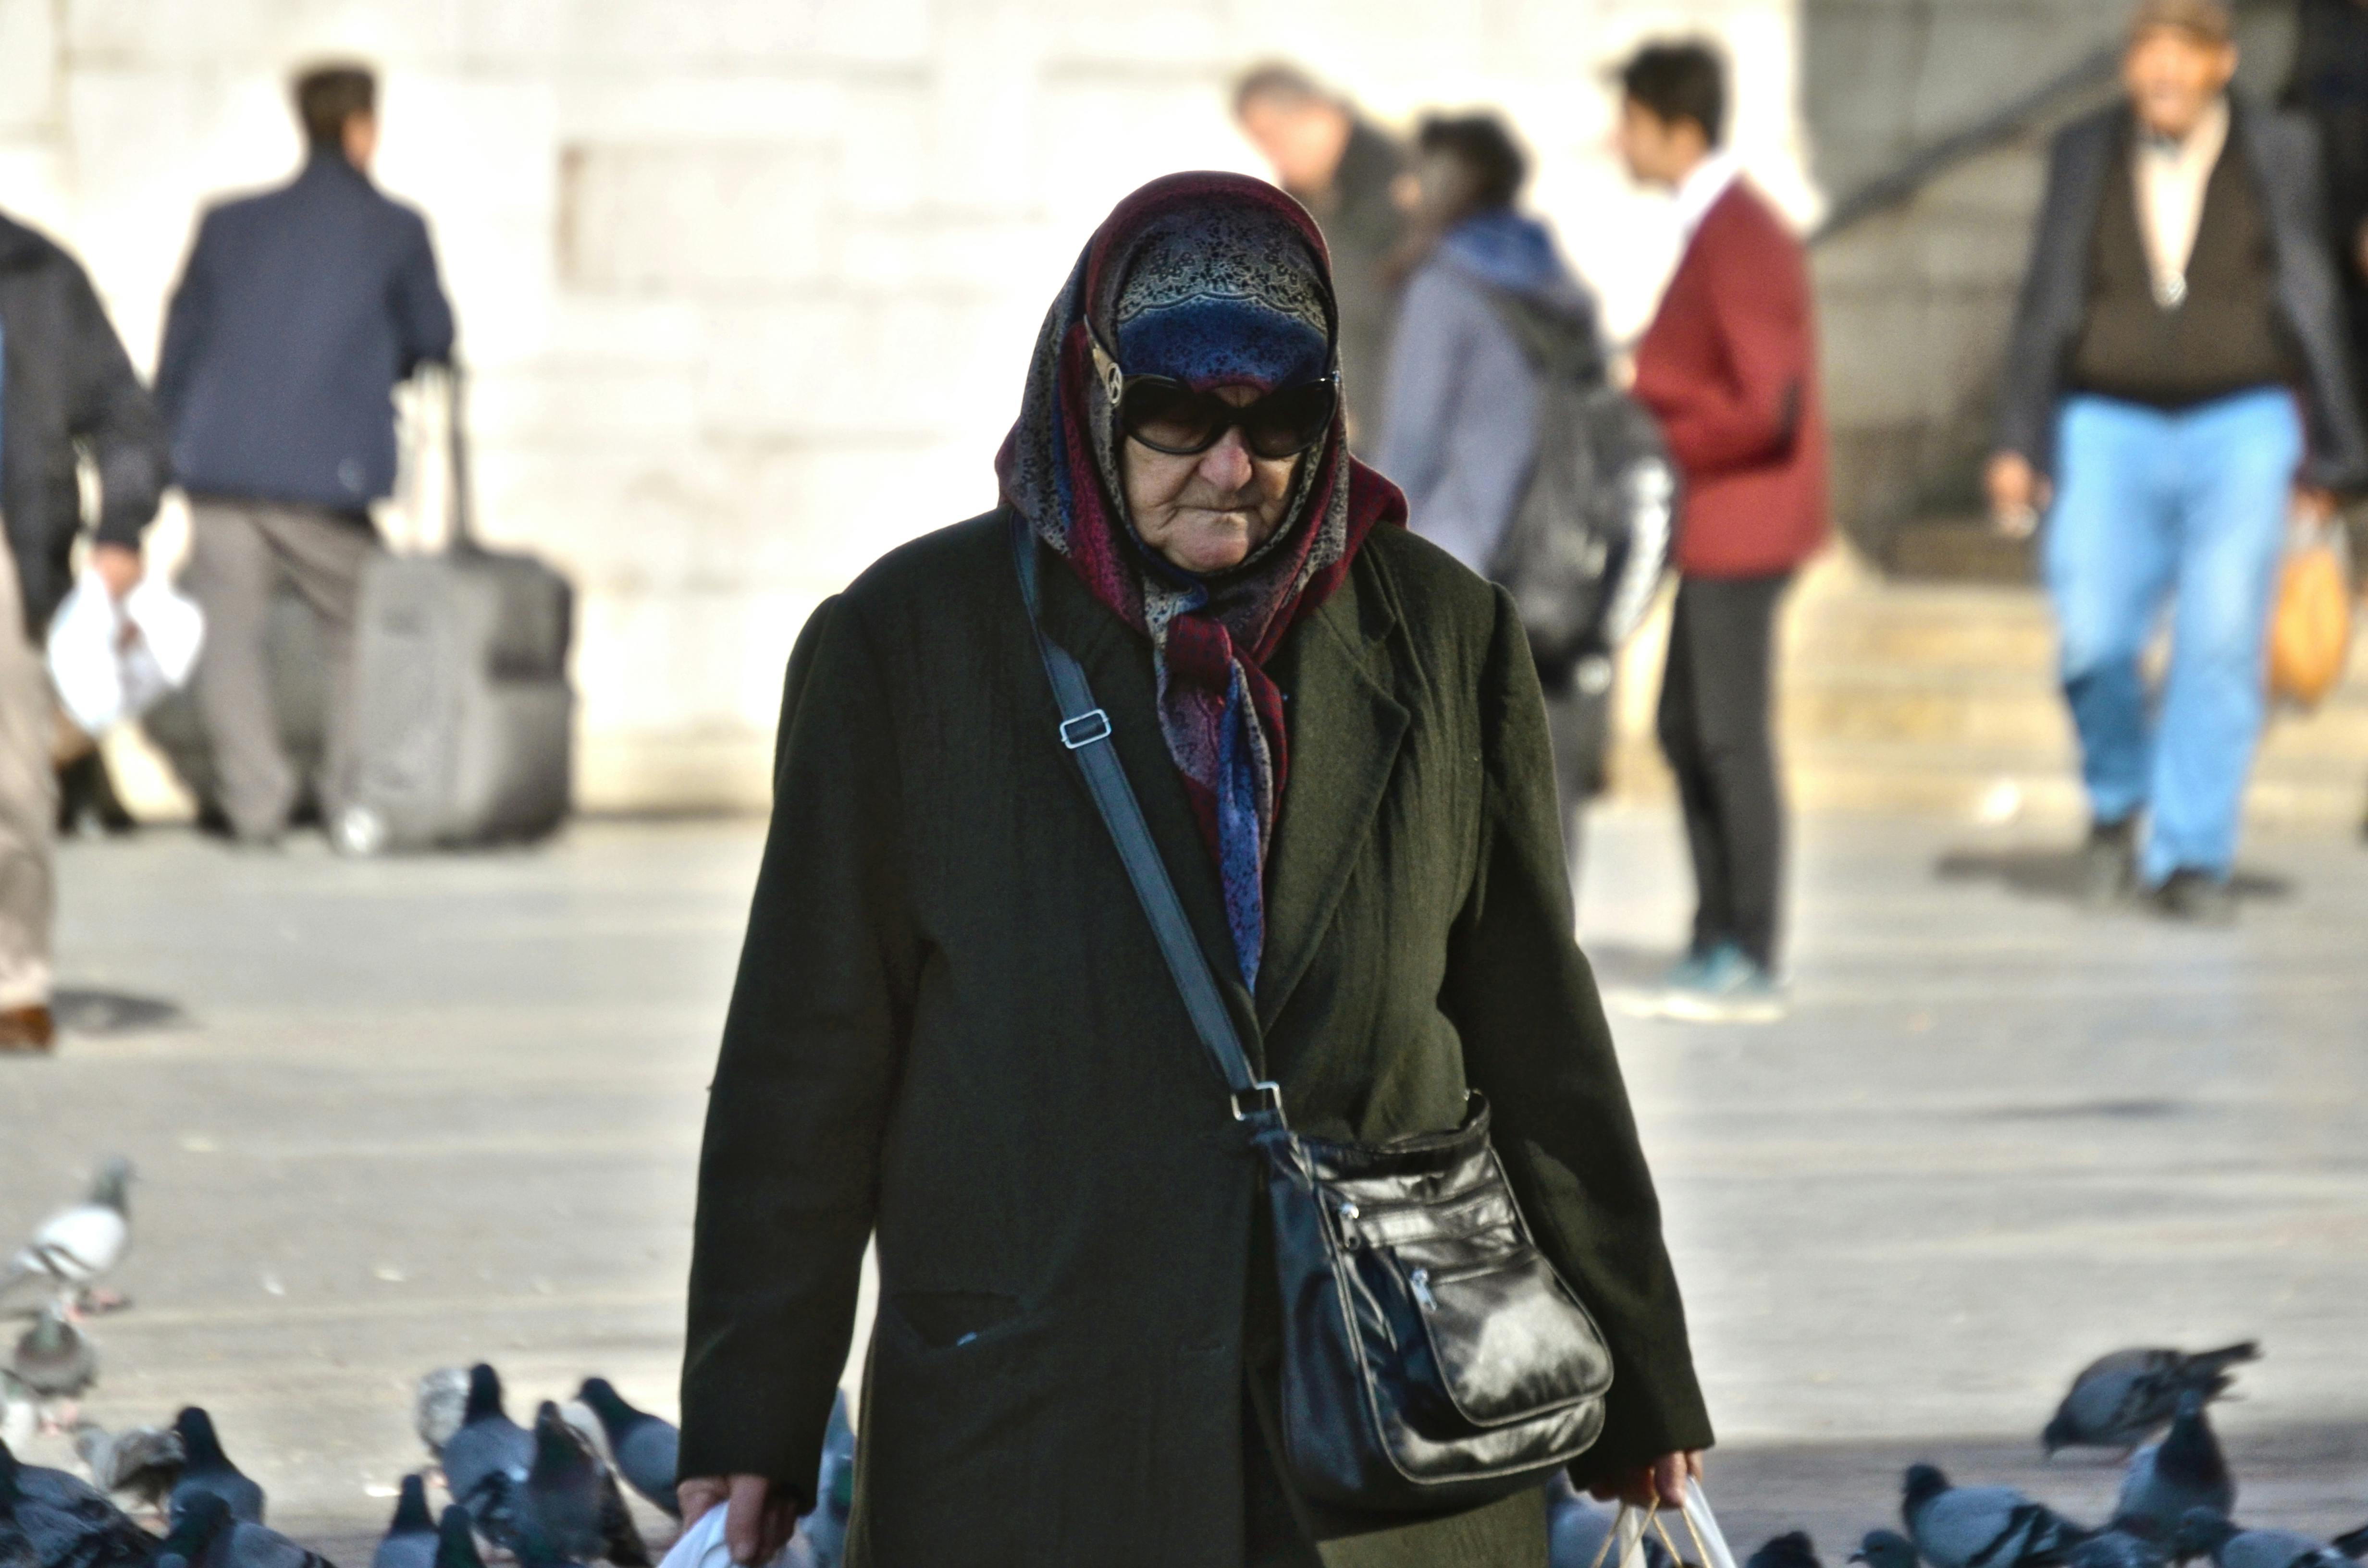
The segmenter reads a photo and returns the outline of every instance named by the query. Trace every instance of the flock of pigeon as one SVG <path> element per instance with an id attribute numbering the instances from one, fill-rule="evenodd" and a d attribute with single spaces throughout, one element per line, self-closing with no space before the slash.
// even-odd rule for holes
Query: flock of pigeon
<path id="1" fill-rule="evenodd" d="M 227 1457 L 208 1411 L 191 1405 L 165 1427 L 137 1426 L 113 1434 L 80 1418 L 78 1401 L 98 1378 L 98 1351 L 81 1325 L 88 1316 L 129 1304 L 100 1285 L 130 1246 L 129 1163 L 118 1157 L 101 1166 L 85 1199 L 46 1219 L 0 1276 L 0 1298 L 36 1283 L 49 1292 L 0 1369 L 0 1568 L 333 1568 L 324 1558 L 265 1525 L 266 1491 Z M 372 1568 L 484 1568 L 489 1553 L 530 1568 L 651 1568 L 653 1558 L 626 1503 L 620 1483 L 678 1522 L 675 1486 L 678 1434 L 671 1424 L 628 1403 L 605 1378 L 586 1378 L 566 1406 L 542 1401 L 530 1428 L 510 1419 L 496 1370 L 484 1365 L 438 1369 L 421 1379 L 412 1414 L 433 1464 L 403 1479 L 391 1525 L 374 1552 Z M 779 1568 L 837 1568 L 853 1494 L 854 1436 L 843 1395 L 832 1414 L 814 1512 L 803 1518 Z M 89 1478 L 20 1461 L 15 1452 L 40 1431 L 70 1433 Z M 438 1517 L 428 1505 L 430 1478 L 438 1479 L 450 1500 Z M 165 1526 L 161 1537 L 118 1506 L 120 1496 Z"/>
<path id="2" fill-rule="evenodd" d="M 51 1291 L 0 1371 L 0 1568 L 332 1568 L 323 1558 L 264 1525 L 265 1490 L 228 1459 L 206 1410 L 189 1406 L 167 1428 L 136 1427 L 113 1435 L 79 1419 L 75 1403 L 97 1377 L 97 1353 L 79 1325 L 85 1316 L 127 1305 L 99 1285 L 129 1247 L 129 1164 L 118 1157 L 102 1165 L 85 1199 L 47 1219 L 0 1277 L 0 1298 L 32 1281 Z M 2088 1528 L 2009 1486 L 1958 1486 L 1932 1464 L 1911 1465 L 1904 1476 L 1902 1531 L 1873 1529 L 1850 1559 L 1869 1568 L 2170 1568 L 2207 1558 L 2213 1568 L 2352 1568 L 2368 1554 L 2368 1525 L 2332 1540 L 2236 1523 L 2237 1484 L 2206 1411 L 2259 1348 L 2249 1342 L 2192 1355 L 2161 1347 L 2114 1352 L 2082 1371 L 2041 1435 L 2045 1453 L 2076 1447 L 2130 1451 L 2113 1517 Z M 619 1483 L 677 1521 L 677 1428 L 630 1403 L 603 1378 L 586 1379 L 568 1405 L 542 1401 L 530 1428 L 510 1419 L 494 1367 L 432 1370 L 418 1384 L 413 1423 L 435 1464 L 406 1477 L 371 1568 L 485 1568 L 486 1547 L 527 1568 L 650 1568 L 652 1560 Z M 854 1437 L 843 1393 L 831 1414 L 814 1509 L 772 1568 L 837 1568 L 853 1493 Z M 1559 1481 L 1550 1493 L 1551 1568 L 1605 1568 L 1618 1517 Z M 70 1430 L 90 1479 L 20 1462 L 14 1454 L 38 1429 Z M 1767 1541 L 1745 1568 L 1823 1568 L 1809 1536 L 1796 1531 Z M 165 1523 L 161 1539 L 117 1506 L 127 1496 Z M 1680 1568 L 1651 1532 L 1642 1542 L 1647 1568 Z M 439 1517 L 427 1504 L 431 1473 L 450 1499 Z"/>
<path id="3" fill-rule="evenodd" d="M 1849 1561 L 1878 1568 L 2160 1568 L 2207 1559 L 2214 1568 L 2353 1568 L 2368 1552 L 2368 1524 L 2328 1543 L 2286 1529 L 2246 1528 L 2234 1520 L 2238 1488 L 2205 1408 L 2232 1384 L 2232 1367 L 2258 1358 L 2258 1346 L 2247 1342 L 2194 1355 L 2163 1347 L 2123 1350 L 2102 1358 L 2081 1372 L 2041 1435 L 2045 1454 L 2073 1448 L 2125 1449 L 2130 1452 L 2112 1518 L 2101 1528 L 2085 1528 L 2009 1486 L 1957 1486 L 1933 1464 L 1912 1464 L 1903 1477 L 1902 1531 L 1877 1529 L 1868 1533 Z M 1566 1486 L 1557 1487 L 1552 1506 L 1552 1568 L 1603 1568 L 1616 1515 L 1578 1496 Z M 1770 1540 L 1748 1559 L 1745 1568 L 1822 1568 L 1810 1537 L 1795 1531 Z M 1649 1533 L 1644 1540 L 1647 1568 L 1671 1568 L 1672 1554 Z"/>

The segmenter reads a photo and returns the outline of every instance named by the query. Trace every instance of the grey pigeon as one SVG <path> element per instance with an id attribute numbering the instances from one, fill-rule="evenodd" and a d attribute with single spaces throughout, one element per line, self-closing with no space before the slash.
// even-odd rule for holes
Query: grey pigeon
<path id="1" fill-rule="evenodd" d="M 1745 1568 L 1822 1568 L 1811 1538 L 1806 1532 L 1796 1530 L 1772 1538 L 1765 1543 L 1746 1561 Z"/>
<path id="2" fill-rule="evenodd" d="M 1918 1463 L 1906 1471 L 1902 1512 L 1909 1535 L 1923 1558 L 1935 1568 L 2029 1568 L 2064 1562 L 2087 1532 L 2010 1487 L 1954 1488 L 1936 1467 Z"/>
<path id="3" fill-rule="evenodd" d="M 17 1340 L 8 1369 L 35 1397 L 46 1415 L 60 1426 L 73 1424 L 76 1399 L 97 1381 L 98 1361 L 96 1347 L 59 1303 L 45 1303 L 34 1324 Z"/>
<path id="4" fill-rule="evenodd" d="M 2080 1447 L 2131 1448 L 2152 1437 L 2174 1418 L 2180 1396 L 2192 1390 L 2208 1402 L 2225 1392 L 2233 1381 L 2230 1368 L 2260 1358 L 2259 1344 L 2248 1341 L 2192 1355 L 2170 1348 L 2131 1348 L 2100 1357 L 2079 1374 L 2042 1434 L 2043 1449 L 2051 1456 L 2061 1449 Z"/>
<path id="5" fill-rule="evenodd" d="M 2193 1509 L 2181 1520 L 2174 1537 L 2173 1552 L 2181 1562 L 2205 1555 L 2219 1568 L 2351 1568 L 2351 1560 L 2342 1550 L 2297 1532 L 2273 1529 L 2244 1529 L 2213 1509 Z"/>
<path id="6" fill-rule="evenodd" d="M 1886 1529 L 1876 1529 L 1864 1534 L 1859 1551 L 1851 1554 L 1849 1562 L 1868 1563 L 1871 1568 L 1918 1568 L 1919 1559 L 1917 1546 L 1914 1542 L 1897 1532 Z"/>
<path id="7" fill-rule="evenodd" d="M 597 1416 L 617 1473 L 636 1492 L 670 1517 L 679 1520 L 681 1508 L 676 1495 L 679 1432 L 674 1425 L 628 1403 L 606 1379 L 586 1379 L 575 1396 Z M 843 1419 L 842 1409 L 835 1407 L 834 1417 Z"/>
<path id="8" fill-rule="evenodd" d="M 434 1568 L 439 1538 L 438 1523 L 428 1510 L 424 1476 L 413 1472 L 403 1477 L 397 1504 L 388 1528 L 373 1552 L 372 1568 Z"/>
<path id="9" fill-rule="evenodd" d="M 2368 1556 L 2368 1524 L 2363 1524 L 2360 1528 L 2334 1538 L 2329 1543 L 2348 1558 L 2358 1560 Z"/>
<path id="10" fill-rule="evenodd" d="M 1618 1568 L 1609 1542 L 1618 1514 L 1616 1506 L 1598 1504 L 1577 1493 L 1564 1472 L 1557 1471 L 1548 1483 L 1549 1568 Z M 1647 1529 L 1643 1538 L 1643 1553 L 1646 1568 L 1679 1568 L 1675 1560 L 1653 1530 Z M 840 1517 L 836 1550 L 843 1554 L 844 1515 Z M 843 1392 L 834 1413 L 834 1430 L 844 1409 Z M 852 1450 L 850 1431 L 848 1474 L 850 1484 Z M 826 1568 L 838 1560 L 836 1555 L 816 1567 Z M 828 1441 L 826 1437 L 825 1473 L 828 1473 Z"/>
<path id="11" fill-rule="evenodd" d="M 68 1299 L 100 1307 L 121 1304 L 120 1299 L 94 1290 L 95 1283 L 113 1270 L 128 1249 L 130 1237 L 127 1189 L 132 1174 L 130 1162 L 118 1155 L 102 1164 L 84 1201 L 55 1212 L 46 1219 L 12 1259 L 5 1275 L 0 1275 L 0 1297 L 28 1281 L 41 1280 Z"/>
<path id="12" fill-rule="evenodd" d="M 17 1568 L 145 1568 L 155 1551 L 155 1540 L 93 1487 L 63 1471 L 22 1464 L 6 1446 L 0 1444 L 0 1563 Z"/>
<path id="13" fill-rule="evenodd" d="M 478 1515 L 479 1525 L 495 1543 L 512 1551 L 522 1563 L 538 1565 L 605 1561 L 623 1568 L 649 1568 L 651 1559 L 611 1471 L 600 1463 L 583 1438 L 564 1422 L 554 1403 L 541 1404 L 532 1434 L 534 1459 L 524 1482 L 513 1484 L 506 1475 L 494 1490 L 495 1506 Z"/>
<path id="14" fill-rule="evenodd" d="M 2233 1512 L 2237 1491 L 2219 1442 L 2210 1427 L 2202 1393 L 2192 1389 L 2182 1394 L 2170 1430 L 2160 1442 L 2138 1449 L 2128 1467 L 2117 1505 L 2117 1517 L 2141 1521 L 2164 1537 L 2175 1532 L 2189 1512 L 2200 1508 L 2226 1516 Z"/>
<path id="15" fill-rule="evenodd" d="M 464 1422 L 470 1386 L 470 1372 L 460 1368 L 439 1368 L 421 1376 L 416 1387 L 414 1408 L 414 1427 L 430 1455 L 440 1459 L 445 1446 Z"/>
<path id="16" fill-rule="evenodd" d="M 85 1424 L 75 1429 L 74 1445 L 98 1490 L 110 1494 L 128 1494 L 160 1514 L 184 1467 L 185 1452 L 177 1433 L 170 1428 L 134 1426 L 112 1435 L 96 1425 Z"/>
<path id="17" fill-rule="evenodd" d="M 445 1508 L 437 1528 L 432 1568 L 486 1568 L 476 1544 L 472 1517 L 466 1508 L 455 1504 Z"/>
<path id="18" fill-rule="evenodd" d="M 2150 1521 L 2123 1517 L 2076 1545 L 2068 1561 L 2071 1568 L 2167 1568 L 2170 1555 L 2165 1542 L 2169 1532 L 2159 1531 Z"/>
<path id="19" fill-rule="evenodd" d="M 154 1568 L 335 1568 L 327 1560 L 261 1524 L 233 1517 L 230 1504 L 217 1493 L 200 1492 L 176 1496 L 172 1528 L 158 1547 Z"/>
<path id="20" fill-rule="evenodd" d="M 244 1474 L 224 1452 L 208 1411 L 192 1405 L 180 1411 L 174 1426 L 185 1453 L 182 1473 L 171 1491 L 170 1501 L 174 1517 L 177 1523 L 190 1500 L 208 1494 L 222 1498 L 234 1521 L 261 1525 L 265 1516 L 265 1494 L 261 1486 Z"/>
<path id="21" fill-rule="evenodd" d="M 836 1393 L 818 1468 L 815 1507 L 798 1522 L 798 1534 L 804 1539 L 816 1568 L 836 1568 L 844 1555 L 854 1488 L 855 1438 L 844 1389 Z"/>
<path id="22" fill-rule="evenodd" d="M 471 1369 L 461 1425 L 444 1444 L 441 1458 L 448 1490 L 453 1500 L 466 1506 L 482 1528 L 491 1512 L 505 1504 L 512 1488 L 523 1483 L 534 1459 L 533 1437 L 507 1415 L 500 1380 L 492 1366 L 481 1363 Z"/>

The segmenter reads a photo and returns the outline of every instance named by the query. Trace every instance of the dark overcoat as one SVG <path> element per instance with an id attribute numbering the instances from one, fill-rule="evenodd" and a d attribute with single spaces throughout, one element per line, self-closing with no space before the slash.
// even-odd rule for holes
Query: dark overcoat
<path id="1" fill-rule="evenodd" d="M 810 1499 L 831 1395 L 848 1346 L 864 1244 L 876 1234 L 881 1299 L 863 1387 L 852 1563 L 1241 1567 L 1245 1390 L 1271 1368 L 1271 1274 L 1253 1256 L 1258 1173 L 1071 757 L 1023 616 L 1002 514 L 929 535 L 890 554 L 812 616 L 790 661 L 772 824 L 709 1107 L 691 1282 L 681 1474 L 767 1474 Z M 1542 1247 L 1593 1310 L 1615 1358 L 1607 1427 L 1581 1475 L 1710 1441 L 1656 1200 L 1590 971 L 1575 945 L 1541 696 L 1524 637 L 1505 595 L 1398 527 L 1371 536 L 1340 590 L 1293 631 L 1269 666 L 1288 696 L 1289 773 L 1269 869 L 1267 943 L 1255 996 L 1230 982 L 1236 1021 L 1303 1131 L 1372 1142 L 1457 1125 L 1467 1083 L 1488 1096 L 1496 1143 Z M 1045 626 L 1084 665 L 1214 971 L 1236 976 L 1217 877 L 1156 722 L 1150 646 L 1045 552 Z M 1440 1525 L 1374 1531 L 1377 1521 L 1325 1520 L 1322 1531 L 1363 1530 L 1325 1556 L 1354 1563 L 1506 1564 L 1543 1556 L 1534 1494 Z"/>

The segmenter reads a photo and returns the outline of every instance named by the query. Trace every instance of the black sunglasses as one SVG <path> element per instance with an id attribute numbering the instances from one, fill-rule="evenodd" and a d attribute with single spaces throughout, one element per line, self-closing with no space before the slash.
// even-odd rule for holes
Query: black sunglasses
<path id="1" fill-rule="evenodd" d="M 1275 460 L 1295 456 L 1318 443 L 1330 427 L 1338 401 L 1338 371 L 1328 371 L 1322 380 L 1281 389 L 1241 405 L 1166 376 L 1124 374 L 1097 341 L 1093 353 L 1125 434 L 1155 450 L 1170 455 L 1198 455 L 1212 448 L 1231 428 L 1241 428 L 1246 447 L 1258 458 Z"/>

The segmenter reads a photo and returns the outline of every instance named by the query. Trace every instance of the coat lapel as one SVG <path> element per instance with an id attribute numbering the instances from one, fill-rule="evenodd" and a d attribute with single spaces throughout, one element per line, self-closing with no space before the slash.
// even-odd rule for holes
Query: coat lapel
<path id="1" fill-rule="evenodd" d="M 1265 950 L 1256 992 L 1260 1027 L 1271 1026 L 1304 974 L 1338 905 L 1340 892 L 1387 789 L 1410 718 L 1390 691 L 1386 641 L 1396 621 L 1390 601 L 1361 571 L 1352 571 L 1338 591 L 1295 631 L 1285 650 L 1296 666 L 1287 671 L 1290 771 L 1268 870 Z"/>

